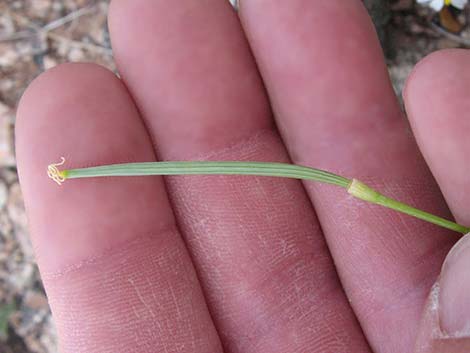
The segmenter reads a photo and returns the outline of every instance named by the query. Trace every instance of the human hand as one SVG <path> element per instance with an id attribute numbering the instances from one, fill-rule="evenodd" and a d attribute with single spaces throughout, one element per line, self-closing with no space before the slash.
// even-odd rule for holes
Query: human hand
<path id="1" fill-rule="evenodd" d="M 181 1 L 123 0 L 112 3 L 109 20 L 114 50 L 122 81 L 104 69 L 90 64 L 63 65 L 42 75 L 29 87 L 20 104 L 16 131 L 18 165 L 37 258 L 56 322 L 63 352 L 257 352 L 381 352 L 433 352 L 467 352 L 470 347 L 469 239 L 463 240 L 448 258 L 438 284 L 433 286 L 448 252 L 458 238 L 455 234 L 415 219 L 353 199 L 334 187 L 283 179 L 255 177 L 200 176 L 162 177 L 105 178 L 72 180 L 60 188 L 46 177 L 45 167 L 64 155 L 69 167 L 156 160 L 222 160 L 291 161 L 355 177 L 401 200 L 442 216 L 451 216 L 427 165 L 431 169 L 457 221 L 469 225 L 469 133 L 467 92 L 470 87 L 470 53 L 458 50 L 436 53 L 421 63 L 410 78 L 405 95 L 406 108 L 426 165 L 395 99 L 371 23 L 359 0 L 306 1 L 242 1 L 239 19 L 227 3 L 219 0 Z"/>

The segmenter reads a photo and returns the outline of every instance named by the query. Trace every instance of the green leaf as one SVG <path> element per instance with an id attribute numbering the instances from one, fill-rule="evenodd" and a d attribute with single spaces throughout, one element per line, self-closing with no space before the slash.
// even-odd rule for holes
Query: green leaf
<path id="1" fill-rule="evenodd" d="M 10 302 L 12 303 L 5 304 L 0 306 L 0 338 L 7 338 L 8 334 L 8 324 L 10 316 L 16 311 L 16 306 L 14 302 Z"/>

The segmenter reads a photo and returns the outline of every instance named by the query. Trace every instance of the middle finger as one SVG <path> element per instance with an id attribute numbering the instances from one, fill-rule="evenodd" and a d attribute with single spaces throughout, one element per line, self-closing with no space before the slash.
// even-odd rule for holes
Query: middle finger
<path id="1" fill-rule="evenodd" d="M 226 350 L 230 352 L 288 352 L 311 351 L 320 352 L 345 351 L 366 352 L 368 348 L 343 292 L 311 206 L 300 183 L 296 181 L 265 178 L 227 177 L 167 177 L 171 199 L 204 288 L 210 309 Z M 287 161 L 288 157 L 272 122 L 268 101 L 236 15 L 227 2 L 216 0 L 188 0 L 174 1 L 139 0 L 114 2 L 110 14 L 113 45 L 120 71 L 146 120 L 160 157 L 173 160 L 184 159 Z"/>

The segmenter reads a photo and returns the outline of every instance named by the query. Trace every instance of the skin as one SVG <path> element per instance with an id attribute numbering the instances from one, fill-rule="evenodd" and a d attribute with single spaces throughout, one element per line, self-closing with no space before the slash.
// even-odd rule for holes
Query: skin
<path id="1" fill-rule="evenodd" d="M 93 64 L 66 64 L 48 71 L 35 80 L 21 99 L 16 127 L 18 167 L 38 262 L 58 329 L 62 352 L 284 352 L 458 352 L 469 351 L 469 340 L 451 338 L 447 330 L 467 319 L 450 314 L 455 292 L 468 293 L 466 285 L 453 287 L 446 278 L 466 272 L 454 273 L 463 261 L 451 261 L 443 277 L 437 315 L 435 295 L 427 298 L 449 250 L 459 238 L 457 234 L 355 199 L 335 187 L 274 178 L 209 176 L 109 178 L 68 180 L 61 188 L 47 178 L 45 167 L 64 155 L 69 168 L 115 163 L 163 160 L 240 160 L 292 162 L 321 168 L 361 180 L 405 202 L 446 217 L 453 217 L 462 224 L 470 224 L 468 181 L 468 101 L 466 93 L 470 87 L 470 53 L 458 50 L 437 53 L 424 60 L 411 75 L 404 96 L 413 134 L 394 96 L 373 27 L 360 1 L 259 0 L 241 2 L 240 19 L 227 3 L 219 0 L 192 1 L 116 0 L 110 5 L 109 26 L 121 79 Z"/>

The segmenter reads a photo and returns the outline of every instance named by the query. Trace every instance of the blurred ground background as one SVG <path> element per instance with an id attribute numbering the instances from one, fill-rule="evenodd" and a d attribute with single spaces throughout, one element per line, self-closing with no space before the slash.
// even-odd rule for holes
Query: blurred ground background
<path id="1" fill-rule="evenodd" d="M 14 152 L 14 126 L 17 103 L 27 85 L 43 71 L 64 62 L 75 61 L 92 61 L 115 70 L 106 22 L 108 0 L 0 0 L 0 353 L 56 353 L 56 336 L 47 302 L 29 242 L 27 224 L 16 172 Z M 438 49 L 464 46 L 470 36 L 470 32 L 466 29 L 458 38 L 442 34 L 431 25 L 430 10 L 416 6 L 413 0 L 364 0 L 370 11 L 378 28 L 395 90 L 399 96 L 405 80 L 417 61 L 427 54 Z"/>

